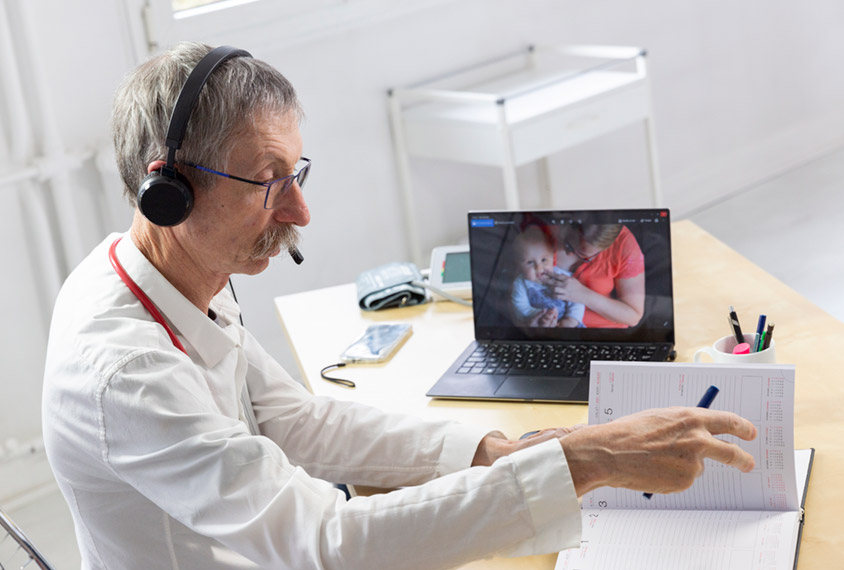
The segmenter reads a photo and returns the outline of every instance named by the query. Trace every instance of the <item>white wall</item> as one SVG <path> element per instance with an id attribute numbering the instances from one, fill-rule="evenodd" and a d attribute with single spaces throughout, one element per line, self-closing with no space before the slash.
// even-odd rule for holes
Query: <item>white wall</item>
<path id="1" fill-rule="evenodd" d="M 241 46 L 280 68 L 297 87 L 308 117 L 302 128 L 306 154 L 315 160 L 307 191 L 314 220 L 304 233 L 305 264 L 296 268 L 288 258 L 278 259 L 260 277 L 235 279 L 247 324 L 288 367 L 294 367 L 271 303 L 272 296 L 352 281 L 361 270 L 408 257 L 389 135 L 385 92 L 388 87 L 405 84 L 532 43 L 596 43 L 643 46 L 648 49 L 664 190 L 667 205 L 681 215 L 729 193 L 819 155 L 844 142 L 844 76 L 838 72 L 843 45 L 844 5 L 836 0 L 799 3 L 782 0 L 712 1 L 622 0 L 456 0 L 434 8 L 277 49 L 268 40 Z M 119 188 L 107 175 L 105 184 L 89 159 L 82 170 L 72 171 L 66 187 L 48 182 L 0 186 L 6 205 L 0 213 L 3 276 L 0 307 L 7 323 L 0 335 L 0 451 L 9 436 L 27 442 L 40 432 L 39 398 L 48 313 L 60 279 L 107 231 L 126 227 L 129 210 L 119 205 Z M 57 148 L 79 153 L 107 145 L 110 98 L 119 78 L 136 63 L 139 42 L 123 1 L 4 0 L 3 9 L 14 24 L 9 40 L 15 48 L 35 145 L 14 159 L 8 93 L 14 82 L 4 79 L 0 111 L 0 178 L 31 165 L 31 158 Z M 630 127 L 552 158 L 552 178 L 558 207 L 644 205 L 648 198 L 642 128 Z M 466 209 L 504 207 L 501 177 L 496 170 L 418 160 L 412 165 L 420 201 L 417 207 L 426 246 L 452 243 L 464 235 Z M 528 166 L 518 175 L 528 190 L 536 177 Z M 39 109 L 35 92 L 40 80 L 47 98 Z M 44 195 L 41 206 L 32 199 Z"/>
<path id="2" fill-rule="evenodd" d="M 605 0 L 588 3 L 535 0 L 459 1 L 442 10 L 430 10 L 376 29 L 369 28 L 318 43 L 259 54 L 278 66 L 297 85 L 309 117 L 303 129 L 306 152 L 316 160 L 309 193 L 314 217 L 302 248 L 308 260 L 297 270 L 285 259 L 258 278 L 237 281 L 248 321 L 276 346 L 285 342 L 272 314 L 261 314 L 272 294 L 350 281 L 363 269 L 407 257 L 386 113 L 385 90 L 523 46 L 527 43 L 600 43 L 644 46 L 649 50 L 658 140 L 666 202 L 679 214 L 822 153 L 843 141 L 844 112 L 838 102 L 844 92 L 844 77 L 833 73 L 844 39 L 831 29 L 844 22 L 844 8 L 832 1 L 799 6 L 786 2 L 707 2 L 675 3 L 657 0 L 634 3 Z M 560 154 L 551 161 L 558 207 L 645 205 L 648 198 L 643 128 L 635 126 Z M 505 205 L 500 173 L 493 169 L 414 159 L 413 166 L 417 195 L 425 197 L 417 205 L 427 247 L 454 242 L 465 234 L 465 211 L 471 208 L 500 208 Z M 534 180 L 529 167 L 519 174 L 526 185 Z"/>

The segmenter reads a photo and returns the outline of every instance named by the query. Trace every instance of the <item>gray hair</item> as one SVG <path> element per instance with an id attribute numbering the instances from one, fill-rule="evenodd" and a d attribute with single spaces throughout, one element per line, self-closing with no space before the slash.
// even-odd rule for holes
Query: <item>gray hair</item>
<path id="1" fill-rule="evenodd" d="M 259 60 L 237 56 L 221 64 L 211 75 L 201 91 L 188 123 L 183 143 L 177 154 L 178 161 L 188 161 L 222 171 L 226 170 L 234 139 L 255 129 L 256 122 L 269 113 L 285 114 L 292 111 L 299 121 L 302 117 L 302 110 L 293 87 L 275 68 Z M 171 114 L 182 87 L 193 68 L 212 48 L 204 44 L 184 42 L 175 46 L 165 53 L 144 63 L 124 78 L 117 91 L 112 110 L 112 130 L 118 169 L 124 185 L 124 194 L 132 205 L 136 205 L 137 192 L 151 162 L 167 158 L 165 140 Z M 188 177 L 194 189 L 210 188 L 216 182 L 215 175 L 195 169 L 180 172 Z"/>

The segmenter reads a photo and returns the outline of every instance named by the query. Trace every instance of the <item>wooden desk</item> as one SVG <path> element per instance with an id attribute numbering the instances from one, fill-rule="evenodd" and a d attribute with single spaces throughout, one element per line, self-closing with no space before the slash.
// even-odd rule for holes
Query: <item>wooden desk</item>
<path id="1" fill-rule="evenodd" d="M 839 567 L 844 538 L 839 525 L 844 502 L 844 404 L 844 325 L 689 221 L 681 221 L 672 225 L 674 274 L 676 343 L 679 361 L 691 361 L 695 350 L 730 332 L 725 321 L 729 304 L 734 306 L 748 329 L 754 327 L 757 315 L 764 312 L 776 325 L 777 361 L 796 364 L 795 443 L 797 448 L 817 448 L 806 506 L 806 516 L 798 569 Z M 366 313 L 357 308 L 354 284 L 350 284 L 276 298 L 275 304 L 303 375 L 314 392 L 429 418 L 447 418 L 503 431 L 512 438 L 537 428 L 587 422 L 586 406 L 565 404 L 473 402 L 432 400 L 423 395 L 474 337 L 471 310 L 448 302 Z M 359 385 L 353 390 L 321 380 L 319 370 L 324 366 L 338 361 L 338 354 L 370 324 L 385 321 L 411 321 L 415 333 L 387 365 L 353 366 L 333 371 L 336 375 L 352 379 Z M 517 559 L 480 561 L 464 567 L 474 569 L 553 569 L 555 554 Z"/>

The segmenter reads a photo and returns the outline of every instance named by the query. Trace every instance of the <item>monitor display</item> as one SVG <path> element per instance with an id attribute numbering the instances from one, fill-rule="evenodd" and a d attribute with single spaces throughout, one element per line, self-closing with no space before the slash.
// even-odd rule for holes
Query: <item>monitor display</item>
<path id="1" fill-rule="evenodd" d="M 674 342 L 672 282 L 669 211 L 665 209 L 637 209 L 633 210 L 612 210 L 472 212 L 468 215 L 475 328 L 477 339 L 525 339 L 652 342 Z"/>
<path id="2" fill-rule="evenodd" d="M 446 253 L 443 269 L 442 280 L 444 284 L 468 282 L 471 280 L 470 263 L 470 255 L 468 251 L 463 252 Z"/>

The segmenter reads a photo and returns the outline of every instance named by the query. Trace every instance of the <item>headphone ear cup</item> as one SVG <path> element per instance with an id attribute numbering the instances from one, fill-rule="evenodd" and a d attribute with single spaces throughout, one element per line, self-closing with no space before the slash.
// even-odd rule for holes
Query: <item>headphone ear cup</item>
<path id="1" fill-rule="evenodd" d="M 185 176 L 176 171 L 173 176 L 163 174 L 158 171 L 146 175 L 139 188 L 137 199 L 138 206 L 142 214 L 151 222 L 159 226 L 172 226 L 180 224 L 188 217 L 193 206 L 193 191 L 190 183 Z"/>

